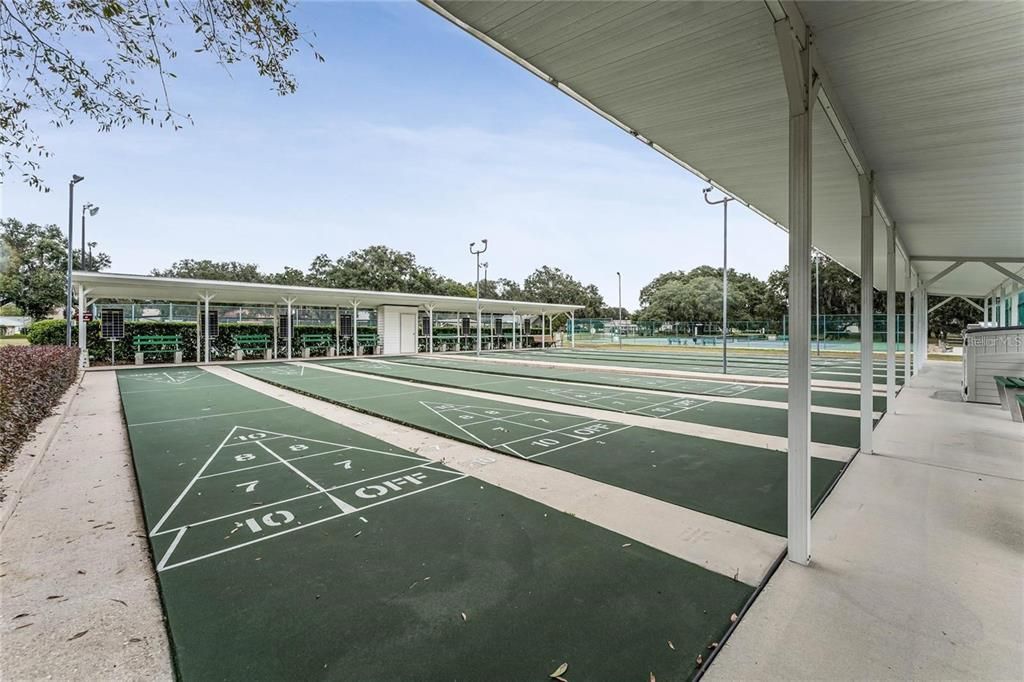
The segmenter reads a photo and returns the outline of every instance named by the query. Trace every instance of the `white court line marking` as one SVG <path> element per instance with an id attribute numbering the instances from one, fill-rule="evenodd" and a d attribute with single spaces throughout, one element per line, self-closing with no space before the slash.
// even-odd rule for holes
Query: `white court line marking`
<path id="1" fill-rule="evenodd" d="M 235 516 L 251 513 L 257 509 L 262 510 L 323 494 L 319 491 L 315 491 L 263 504 L 257 507 L 251 506 L 232 512 L 194 522 L 181 526 L 160 531 L 157 535 L 162 535 L 193 527 L 201 526 Z M 370 476 L 356 481 L 333 486 L 326 489 L 328 493 L 382 478 L 422 468 L 431 468 L 426 465 L 417 465 Z M 431 469 L 440 473 L 453 473 L 450 471 Z"/>
<path id="2" fill-rule="evenodd" d="M 619 424 L 616 422 L 589 418 L 581 422 L 557 429 L 548 429 L 544 430 L 540 433 L 531 434 L 505 442 L 493 447 L 499 447 L 506 446 L 534 438 L 541 438 L 547 435 L 554 435 L 556 434 L 576 439 L 580 442 L 599 437 L 604 434 L 596 434 L 593 436 L 581 436 L 570 433 L 565 433 L 567 430 L 580 428 L 589 424 L 595 423 L 612 424 Z"/>
<path id="3" fill-rule="evenodd" d="M 476 441 L 485 447 L 491 447 L 489 444 L 464 428 L 463 426 L 447 418 L 446 416 L 423 401 L 418 402 L 436 415 L 457 428 Z"/>
<path id="4" fill-rule="evenodd" d="M 209 389 L 231 387 L 231 384 L 212 384 L 210 385 L 194 386 L 182 387 L 173 389 L 179 391 L 204 390 Z M 152 388 L 133 390 L 120 390 L 121 395 L 130 394 L 158 392 L 165 392 L 169 390 L 166 386 L 159 388 Z"/>
<path id="5" fill-rule="evenodd" d="M 583 439 L 582 441 L 572 442 L 525 457 L 527 459 L 531 459 L 572 446 L 595 439 L 606 437 L 633 427 L 632 425 L 624 425 L 619 428 L 593 436 L 594 437 Z"/>
<path id="6" fill-rule="evenodd" d="M 332 442 L 301 436 L 297 436 L 290 434 L 286 434 L 269 430 L 250 427 L 236 427 L 269 434 L 272 434 L 277 437 L 291 438 L 344 448 L 348 448 L 390 456 L 416 460 L 417 461 L 432 461 L 429 458 L 401 453 L 390 452 L 357 446 L 344 445 Z M 269 438 L 264 440 L 274 440 Z"/>
<path id="7" fill-rule="evenodd" d="M 238 427 L 234 426 L 190 481 L 163 515 L 154 526 L 150 532 L 150 536 L 156 535 L 162 525 L 195 483 L 224 446 L 227 441 L 231 439 Z"/>
<path id="8" fill-rule="evenodd" d="M 224 447 L 235 447 L 240 446 L 251 445 L 251 441 L 241 441 L 234 443 L 229 443 Z M 286 436 L 276 435 L 269 438 L 262 439 L 260 440 L 267 441 L 279 439 Z M 258 429 L 254 429 L 255 431 L 259 431 Z"/>
<path id="9" fill-rule="evenodd" d="M 129 428 L 134 427 L 178 422 L 227 416 L 231 416 L 276 410 L 287 409 L 295 409 L 290 405 L 283 405 L 281 406 L 241 411 L 215 414 L 156 421 L 127 424 Z"/>
<path id="10" fill-rule="evenodd" d="M 272 466 L 276 466 L 280 462 L 269 462 L 267 463 L 238 468 L 199 477 L 205 479 L 237 473 L 263 467 Z M 322 456 L 350 450 L 351 448 L 347 446 L 343 446 L 333 450 L 290 458 L 291 461 L 303 460 L 309 458 Z M 267 440 L 275 440 L 273 439 L 264 439 Z"/>
<path id="11" fill-rule="evenodd" d="M 166 566 L 161 570 L 167 570 L 205 559 L 250 545 L 272 539 L 293 532 L 305 529 L 344 516 L 348 512 L 344 512 L 321 519 L 283 530 L 269 536 L 248 541 L 232 547 L 226 548 L 204 555 Z M 358 509 L 360 511 L 399 500 L 409 496 L 435 489 L 444 485 L 458 481 L 468 477 L 468 475 L 464 474 L 424 489 L 412 490 L 406 493 L 379 501 Z"/>
<path id="12" fill-rule="evenodd" d="M 318 483 L 275 452 L 257 440 L 257 444 L 303 479 L 316 488 L 319 492 L 323 493 L 342 511 L 349 514 L 357 509 L 332 495 Z"/>
<path id="13" fill-rule="evenodd" d="M 161 559 L 156 568 L 157 572 L 161 571 L 166 565 L 170 557 L 173 553 L 181 539 L 187 530 L 187 527 L 182 527 L 177 529 L 177 533 L 171 542 L 168 548 Z"/>

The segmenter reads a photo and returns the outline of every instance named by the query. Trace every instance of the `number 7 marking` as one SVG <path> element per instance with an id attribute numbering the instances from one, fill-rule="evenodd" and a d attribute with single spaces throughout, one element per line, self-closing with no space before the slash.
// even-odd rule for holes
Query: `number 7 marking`
<path id="1" fill-rule="evenodd" d="M 259 481 L 256 480 L 254 481 L 237 484 L 236 483 L 236 487 L 241 487 L 245 486 L 245 492 L 249 493 L 253 492 L 255 488 Z"/>

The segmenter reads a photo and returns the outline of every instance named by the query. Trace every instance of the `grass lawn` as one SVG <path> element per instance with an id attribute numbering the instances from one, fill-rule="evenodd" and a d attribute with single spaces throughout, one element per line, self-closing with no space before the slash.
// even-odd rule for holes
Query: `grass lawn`
<path id="1" fill-rule="evenodd" d="M 29 345 L 28 339 L 24 338 L 17 338 L 19 337 L 12 338 L 4 337 L 0 336 L 0 346 L 9 345 Z"/>

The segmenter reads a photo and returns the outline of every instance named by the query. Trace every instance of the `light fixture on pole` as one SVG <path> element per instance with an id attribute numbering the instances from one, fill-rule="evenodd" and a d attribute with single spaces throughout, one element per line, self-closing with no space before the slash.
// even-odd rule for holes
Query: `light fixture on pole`
<path id="1" fill-rule="evenodd" d="M 616 272 L 618 280 L 618 302 L 619 322 L 618 327 L 619 345 L 621 351 L 623 342 L 622 338 L 623 316 L 624 312 L 622 306 L 621 283 L 622 283 L 621 272 Z"/>
<path id="2" fill-rule="evenodd" d="M 95 216 L 99 211 L 99 207 L 91 203 L 85 203 L 82 208 L 81 229 L 81 270 L 88 270 L 86 260 L 86 213 L 90 216 Z"/>
<path id="3" fill-rule="evenodd" d="M 728 311 L 727 299 L 728 295 L 728 213 L 728 202 L 732 201 L 733 197 L 725 196 L 719 201 L 712 201 L 707 197 L 714 188 L 709 186 L 702 191 L 705 202 L 711 205 L 723 204 L 723 276 L 722 313 L 722 336 L 723 348 L 722 363 L 723 373 L 727 373 L 728 369 L 727 353 L 728 321 L 727 315 Z"/>
<path id="4" fill-rule="evenodd" d="M 65 316 L 66 338 L 66 346 L 71 347 L 71 319 L 72 297 L 73 235 L 73 220 L 74 186 L 86 178 L 75 173 L 69 181 L 69 208 L 67 250 L 66 298 Z"/>
<path id="5" fill-rule="evenodd" d="M 477 335 L 476 354 L 480 356 L 482 340 L 482 331 L 481 326 L 482 320 L 480 304 L 480 254 L 486 252 L 488 241 L 487 239 L 482 239 L 482 248 L 475 249 L 476 242 L 471 242 L 469 246 L 470 253 L 476 256 L 476 297 Z"/>

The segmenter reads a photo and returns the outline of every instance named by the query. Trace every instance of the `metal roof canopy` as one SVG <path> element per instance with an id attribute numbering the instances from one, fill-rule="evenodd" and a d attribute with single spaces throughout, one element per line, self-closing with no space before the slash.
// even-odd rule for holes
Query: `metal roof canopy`
<path id="1" fill-rule="evenodd" d="M 333 307 L 337 306 L 352 307 L 354 301 L 363 309 L 386 305 L 403 305 L 448 312 L 476 313 L 476 298 L 371 291 L 352 289 L 338 289 L 242 282 L 170 278 L 140 275 L 75 271 L 72 276 L 73 285 L 86 288 L 90 300 L 117 299 L 194 302 L 202 296 L 213 296 L 212 301 L 218 304 L 259 304 L 270 305 L 292 299 L 295 305 Z M 489 313 L 530 315 L 543 314 L 570 313 L 584 306 L 574 305 L 480 299 L 481 312 Z"/>
<path id="2" fill-rule="evenodd" d="M 561 2 L 420 0 L 423 4 L 664 155 L 733 196 L 785 230 L 788 222 L 788 102 L 773 24 L 781 18 L 808 27 L 813 37 L 814 67 L 821 80 L 813 118 L 813 245 L 855 273 L 861 273 L 858 175 L 867 169 L 875 171 L 874 285 L 885 289 L 885 229 L 895 221 L 898 251 L 910 257 L 919 281 L 929 281 L 961 257 L 986 259 L 1014 271 L 1024 259 L 1024 4 L 997 2 Z M 958 268 L 933 285 L 944 292 L 984 297 L 1008 279 L 1005 274 L 979 260 Z M 905 290 L 903 266 L 897 265 L 897 290 Z"/>

